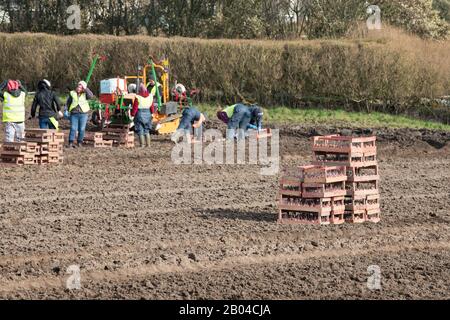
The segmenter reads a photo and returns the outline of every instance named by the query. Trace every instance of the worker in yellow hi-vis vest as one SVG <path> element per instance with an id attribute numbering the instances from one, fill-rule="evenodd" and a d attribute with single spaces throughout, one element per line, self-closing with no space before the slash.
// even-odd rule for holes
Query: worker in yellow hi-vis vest
<path id="1" fill-rule="evenodd" d="M 145 146 L 150 147 L 151 141 L 150 131 L 152 126 L 152 116 L 151 107 L 153 103 L 153 97 L 148 91 L 144 84 L 141 84 L 139 88 L 139 92 L 136 96 L 131 113 L 131 116 L 134 117 L 135 131 L 139 138 L 140 146 L 145 148 Z"/>
<path id="2" fill-rule="evenodd" d="M 39 107 L 39 125 L 40 129 L 59 129 L 59 124 L 57 120 L 63 117 L 61 110 L 61 104 L 55 92 L 51 90 L 51 83 L 45 79 L 38 82 L 38 90 L 33 101 L 31 112 L 31 118 L 35 117 L 37 108 Z"/>
<path id="3" fill-rule="evenodd" d="M 227 124 L 228 128 L 227 133 L 227 140 L 233 140 L 237 132 L 238 139 L 241 140 L 245 139 L 245 133 L 248 129 L 248 126 L 252 118 L 252 114 L 250 110 L 246 105 L 242 104 L 237 104 L 226 107 L 224 110 L 218 110 L 217 115 L 218 119 L 222 121 Z"/>
<path id="4" fill-rule="evenodd" d="M 26 90 L 19 80 L 6 80 L 0 86 L 0 99 L 3 103 L 3 110 L 2 121 L 5 126 L 5 142 L 19 142 L 24 139 L 25 129 L 25 100 L 27 92 Z"/>
<path id="5" fill-rule="evenodd" d="M 87 83 L 84 81 L 80 81 L 76 89 L 70 92 L 66 105 L 68 109 L 70 116 L 71 127 L 69 137 L 69 147 L 76 148 L 77 146 L 81 147 L 83 143 L 90 107 L 88 101 L 94 97 L 92 91 L 87 87 Z M 78 143 L 76 146 L 74 143 L 77 133 L 78 133 L 77 141 Z"/>

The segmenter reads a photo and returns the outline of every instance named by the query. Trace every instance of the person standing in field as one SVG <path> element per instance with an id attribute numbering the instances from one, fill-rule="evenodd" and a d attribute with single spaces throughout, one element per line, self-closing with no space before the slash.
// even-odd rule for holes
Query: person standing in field
<path id="1" fill-rule="evenodd" d="M 159 91 L 160 96 L 162 96 L 162 83 L 161 85 L 158 81 L 157 84 L 154 79 L 150 79 L 148 84 L 147 85 L 147 89 L 152 96 L 155 97 L 156 97 L 156 90 L 160 90 Z"/>
<path id="2" fill-rule="evenodd" d="M 234 104 L 236 105 L 229 106 L 224 109 L 217 112 L 217 117 L 222 121 L 228 126 L 227 135 L 227 140 L 233 140 L 236 134 L 236 131 L 238 131 L 238 139 L 241 140 L 245 139 L 245 133 L 251 120 L 252 116 L 251 112 L 249 108 L 243 104 Z"/>
<path id="3" fill-rule="evenodd" d="M 27 91 L 26 90 L 19 80 L 6 80 L 0 86 L 0 99 L 3 103 L 3 112 L 2 121 L 5 126 L 5 142 L 19 142 L 24 139 L 25 131 L 25 103 Z"/>
<path id="4" fill-rule="evenodd" d="M 152 115 L 151 108 L 153 104 L 153 97 L 148 91 L 145 85 L 141 84 L 139 88 L 139 91 L 134 101 L 133 107 L 131 112 L 131 116 L 134 117 L 135 131 L 139 138 L 140 146 L 145 148 L 145 146 L 150 147 L 151 139 L 150 132 L 152 125 Z"/>
<path id="5" fill-rule="evenodd" d="M 181 120 L 176 132 L 173 135 L 171 139 L 176 144 L 183 135 L 188 136 L 188 141 L 190 141 L 190 135 L 194 130 L 194 138 L 198 141 L 202 141 L 203 127 L 203 123 L 207 120 L 204 114 L 194 107 L 186 107 L 183 111 Z"/>
<path id="6" fill-rule="evenodd" d="M 82 146 L 84 138 L 87 123 L 88 119 L 88 115 L 90 108 L 88 101 L 94 97 L 93 93 L 87 86 L 86 81 L 80 81 L 77 86 L 75 90 L 71 91 L 66 104 L 68 111 L 70 115 L 70 121 L 71 125 L 69 137 L 69 147 L 75 148 L 76 147 L 74 143 L 77 134 L 78 132 L 78 146 Z"/>
<path id="7" fill-rule="evenodd" d="M 39 125 L 40 129 L 59 129 L 59 125 L 57 120 L 63 117 L 61 110 L 61 105 L 60 101 L 56 95 L 51 89 L 51 83 L 45 79 L 38 82 L 38 91 L 35 96 L 32 106 L 31 111 L 31 118 L 35 117 L 37 108 L 39 105 Z"/>

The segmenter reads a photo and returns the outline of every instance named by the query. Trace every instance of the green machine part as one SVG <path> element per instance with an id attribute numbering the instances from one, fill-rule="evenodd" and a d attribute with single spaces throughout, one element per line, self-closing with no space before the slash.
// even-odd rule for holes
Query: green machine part
<path id="1" fill-rule="evenodd" d="M 152 59 L 150 59 L 150 60 L 152 67 L 152 73 L 153 79 L 155 82 L 155 86 L 158 83 L 157 78 L 156 70 L 155 69 L 155 65 Z M 159 113 L 161 111 L 162 103 L 160 94 L 158 88 L 156 90 L 156 95 L 158 103 L 158 109 Z"/>
<path id="2" fill-rule="evenodd" d="M 86 79 L 86 83 L 89 84 L 91 78 L 97 64 L 100 57 L 99 55 L 95 55 L 94 60 L 92 61 L 88 75 Z"/>
<path id="3" fill-rule="evenodd" d="M 120 97 L 118 97 L 118 105 L 120 110 L 123 111 L 128 111 L 129 109 L 129 107 L 123 105 L 124 99 L 124 95 L 120 95 Z M 128 115 L 128 112 L 123 112 L 122 117 L 122 122 L 128 124 L 132 121 L 131 120 Z"/>
<path id="4" fill-rule="evenodd" d="M 188 95 L 187 100 L 189 107 L 193 107 L 193 101 L 192 100 Z"/>
<path id="5" fill-rule="evenodd" d="M 96 111 L 105 111 L 106 109 L 106 105 L 99 102 L 100 101 L 94 100 L 90 100 L 89 102 L 90 108 L 91 110 Z"/>

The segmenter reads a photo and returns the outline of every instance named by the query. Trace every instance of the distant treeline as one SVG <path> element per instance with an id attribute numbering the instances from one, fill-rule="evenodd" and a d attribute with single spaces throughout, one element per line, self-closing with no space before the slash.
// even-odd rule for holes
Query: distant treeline
<path id="1" fill-rule="evenodd" d="M 137 65 L 146 63 L 150 54 L 157 56 L 167 55 L 171 63 L 171 83 L 175 79 L 189 87 L 195 87 L 201 90 L 201 101 L 211 103 L 230 103 L 244 99 L 268 106 L 282 105 L 292 107 L 316 106 L 335 107 L 344 107 L 348 109 L 412 114 L 450 122 L 450 109 L 429 105 L 422 107 L 420 101 L 433 99 L 450 94 L 450 61 L 448 57 L 450 42 L 437 42 L 414 37 L 392 30 L 386 37 L 368 38 L 361 40 L 313 40 L 303 41 L 207 40 L 183 38 L 158 38 L 143 36 L 122 37 L 90 35 L 66 36 L 55 36 L 43 34 L 0 34 L 0 79 L 21 79 L 32 91 L 41 78 L 49 79 L 57 90 L 64 93 L 87 75 L 94 51 L 107 56 L 107 60 L 100 63 L 94 73 L 91 83 L 92 88 L 97 91 L 100 80 L 117 76 L 136 75 Z"/>
<path id="2" fill-rule="evenodd" d="M 450 0 L 373 0 L 366 3 L 362 0 L 77 0 L 1 0 L 0 5 L 0 32 L 41 32 L 57 34 L 70 34 L 87 33 L 121 35 L 181 36 L 186 37 L 260 39 L 290 39 L 304 37 L 311 39 L 326 37 L 340 37 L 348 35 L 361 23 L 368 19 L 367 4 L 378 5 L 381 10 L 381 17 L 383 22 L 406 29 L 423 37 L 442 38 L 448 35 L 450 15 Z M 76 12 L 72 5 L 77 5 L 81 10 L 80 28 L 74 30 L 67 27 L 67 22 Z"/>

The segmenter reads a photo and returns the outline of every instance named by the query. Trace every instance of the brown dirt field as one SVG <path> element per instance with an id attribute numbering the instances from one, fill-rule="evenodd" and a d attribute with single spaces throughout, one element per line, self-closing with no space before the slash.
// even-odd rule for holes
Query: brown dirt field
<path id="1" fill-rule="evenodd" d="M 0 299 L 87 299 L 420 299 L 450 299 L 450 153 L 447 134 L 424 131 L 378 129 L 383 219 L 380 224 L 325 226 L 280 225 L 275 222 L 277 210 L 276 198 L 278 177 L 261 177 L 258 166 L 174 166 L 170 160 L 171 144 L 166 137 L 156 137 L 149 150 L 97 149 L 68 150 L 65 165 L 50 167 L 0 167 Z M 312 128 L 291 127 L 281 132 L 281 152 L 283 165 L 306 164 L 311 160 L 308 136 Z M 70 265 L 80 265 L 82 290 L 66 290 L 67 269 Z M 370 291 L 367 287 L 369 265 L 379 265 L 382 273 L 382 291 Z"/>

